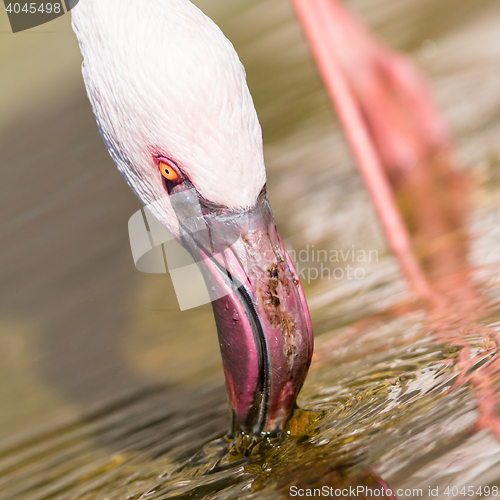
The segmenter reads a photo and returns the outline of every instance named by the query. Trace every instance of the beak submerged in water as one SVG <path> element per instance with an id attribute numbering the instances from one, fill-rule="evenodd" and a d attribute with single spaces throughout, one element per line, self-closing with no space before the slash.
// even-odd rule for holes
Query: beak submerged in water
<path id="1" fill-rule="evenodd" d="M 253 208 L 243 211 L 233 211 L 201 201 L 192 189 L 184 192 L 183 202 L 174 206 L 179 218 L 183 244 L 198 261 L 210 293 L 217 327 L 233 424 L 233 433 L 243 432 L 250 435 L 280 434 L 296 405 L 296 399 L 305 379 L 312 355 L 313 343 L 309 314 L 303 291 L 296 272 L 277 231 L 266 193 L 264 188 Z M 193 218 L 193 206 L 197 206 L 197 214 Z"/>

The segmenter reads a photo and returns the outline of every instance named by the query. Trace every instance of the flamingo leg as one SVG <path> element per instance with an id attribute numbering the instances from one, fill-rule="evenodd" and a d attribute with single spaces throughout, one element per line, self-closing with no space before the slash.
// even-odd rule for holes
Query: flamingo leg
<path id="1" fill-rule="evenodd" d="M 330 96 L 333 101 L 378 214 L 389 243 L 406 277 L 418 294 L 425 297 L 431 294 L 434 304 L 442 306 L 428 327 L 440 344 L 448 342 L 462 350 L 455 362 L 459 375 L 454 386 L 474 385 L 480 417 L 476 424 L 479 429 L 490 428 L 500 439 L 500 420 L 497 409 L 500 399 L 496 385 L 500 368 L 500 359 L 494 356 L 477 370 L 472 370 L 485 356 L 485 352 L 493 352 L 500 342 L 498 331 L 479 326 L 488 306 L 471 281 L 472 269 L 468 262 L 468 240 L 465 224 L 468 209 L 467 196 L 470 190 L 470 178 L 455 168 L 452 139 L 447 125 L 433 99 L 428 85 L 409 59 L 390 50 L 372 36 L 364 26 L 337 0 L 292 0 L 309 41 Z M 481 336 L 486 350 L 475 355 L 469 339 Z M 398 207 L 396 200 L 402 201 L 403 211 Z"/>
<path id="2" fill-rule="evenodd" d="M 428 218 L 420 223 L 428 237 L 433 238 L 445 234 L 450 230 L 445 208 L 439 202 L 439 193 L 429 194 L 435 179 L 428 172 L 429 159 L 449 149 L 450 135 L 446 124 L 435 104 L 425 81 L 407 58 L 390 50 L 377 41 L 357 19 L 338 0 L 292 0 L 309 42 L 321 74 L 347 136 L 391 249 L 398 260 L 403 273 L 416 293 L 437 305 L 442 303 L 414 251 L 411 235 L 396 201 L 394 189 L 404 186 L 420 194 L 420 199 L 414 196 L 413 205 L 423 202 L 436 205 L 422 213 Z M 440 161 L 445 172 L 442 176 L 450 178 L 449 163 Z"/>

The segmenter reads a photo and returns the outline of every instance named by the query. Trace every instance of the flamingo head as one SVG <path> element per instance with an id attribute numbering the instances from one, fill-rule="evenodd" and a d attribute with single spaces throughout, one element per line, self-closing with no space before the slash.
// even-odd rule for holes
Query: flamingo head
<path id="1" fill-rule="evenodd" d="M 73 24 L 83 56 L 83 73 L 88 95 L 106 146 L 127 182 L 144 204 L 153 207 L 154 214 L 198 261 L 206 282 L 213 295 L 212 303 L 217 325 L 234 431 L 256 435 L 281 433 L 296 404 L 296 398 L 306 376 L 312 353 L 312 333 L 308 310 L 300 283 L 277 231 L 265 190 L 266 181 L 260 124 L 246 83 L 244 70 L 233 47 L 215 24 L 187 0 L 105 0 L 83 0 L 72 10 Z"/>

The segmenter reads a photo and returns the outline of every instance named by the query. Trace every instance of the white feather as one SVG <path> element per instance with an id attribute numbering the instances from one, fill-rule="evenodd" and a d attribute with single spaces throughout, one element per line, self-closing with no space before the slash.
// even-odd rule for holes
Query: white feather
<path id="1" fill-rule="evenodd" d="M 145 205 L 166 196 L 165 189 L 152 155 L 156 150 L 174 159 L 190 178 L 196 188 L 205 198 L 233 209 L 243 209 L 252 206 L 265 182 L 261 129 L 247 85 L 244 70 L 232 45 L 213 22 L 188 0 L 81 0 L 72 11 L 73 24 L 84 59 L 83 74 L 89 97 L 106 145 L 121 172 Z M 172 211 L 167 200 L 160 218 L 169 226 L 174 224 Z"/>

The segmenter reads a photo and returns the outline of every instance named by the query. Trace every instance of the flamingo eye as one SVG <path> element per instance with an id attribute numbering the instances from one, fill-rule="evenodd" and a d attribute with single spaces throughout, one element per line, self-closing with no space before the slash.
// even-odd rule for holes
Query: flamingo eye
<path id="1" fill-rule="evenodd" d="M 176 170 L 170 165 L 169 164 L 164 162 L 160 162 L 159 166 L 162 176 L 171 181 L 174 182 L 178 181 L 180 177 Z"/>

